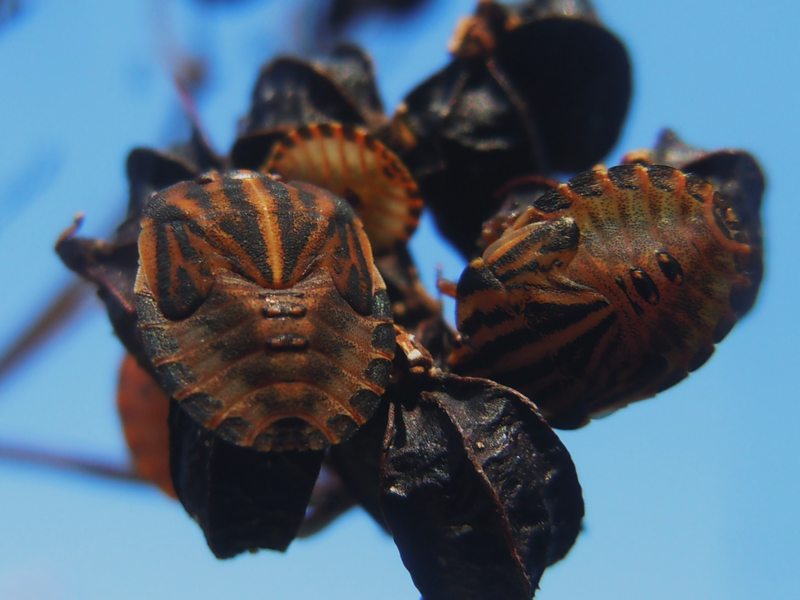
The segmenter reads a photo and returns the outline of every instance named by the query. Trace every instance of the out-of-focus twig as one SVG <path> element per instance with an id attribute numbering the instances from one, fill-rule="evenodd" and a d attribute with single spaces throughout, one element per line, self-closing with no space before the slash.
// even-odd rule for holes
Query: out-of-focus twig
<path id="1" fill-rule="evenodd" d="M 22 0 L 0 0 L 0 28 L 20 15 L 23 11 L 24 6 Z"/>
<path id="2" fill-rule="evenodd" d="M 0 460 L 10 461 L 64 471 L 72 471 L 99 478 L 145 484 L 130 467 L 112 464 L 107 462 L 83 457 L 66 455 L 57 452 L 27 447 L 0 442 Z"/>
<path id="3" fill-rule="evenodd" d="M 50 304 L 13 343 L 0 354 L 0 380 L 22 361 L 36 350 L 59 330 L 63 328 L 76 316 L 90 294 L 91 288 L 82 281 L 76 279 L 63 287 Z"/>

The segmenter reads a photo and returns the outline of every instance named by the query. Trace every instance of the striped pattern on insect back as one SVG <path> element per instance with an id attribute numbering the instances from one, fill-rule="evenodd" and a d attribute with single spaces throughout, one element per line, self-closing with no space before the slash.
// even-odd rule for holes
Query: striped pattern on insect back
<path id="1" fill-rule="evenodd" d="M 750 251 L 733 211 L 723 203 L 709 184 L 669 167 L 631 165 L 587 172 L 537 198 L 463 274 L 457 290 L 457 316 L 464 343 L 449 359 L 457 370 L 492 377 L 531 396 L 557 426 L 574 427 L 584 423 L 591 414 L 605 412 L 665 389 L 702 364 L 737 319 L 730 300 L 750 283 L 742 268 Z"/>
<path id="2" fill-rule="evenodd" d="M 449 359 L 458 370 L 472 374 L 494 377 L 521 390 L 527 390 L 552 378 L 562 378 L 566 372 L 584 372 L 589 369 L 592 356 L 580 342 L 609 343 L 616 317 L 606 299 L 589 289 L 565 279 L 555 286 L 553 281 L 559 279 L 558 272 L 574 258 L 579 242 L 578 229 L 573 219 L 566 217 L 557 220 L 532 223 L 503 237 L 487 249 L 483 257 L 472 261 L 460 279 L 457 288 L 457 320 L 464 344 Z M 560 365 L 553 359 L 560 356 Z"/>
<path id="3" fill-rule="evenodd" d="M 384 145 L 359 127 L 328 123 L 306 125 L 290 132 L 274 149 L 261 170 L 279 174 L 287 180 L 306 181 L 327 189 L 347 200 L 362 220 L 368 236 L 377 254 L 388 252 L 398 243 L 405 243 L 416 229 L 422 208 L 422 200 L 416 182 L 400 159 Z"/>
<path id="4" fill-rule="evenodd" d="M 147 212 L 140 243 L 142 264 L 136 281 L 138 327 L 161 386 L 196 420 L 234 443 L 263 450 L 318 449 L 348 437 L 374 413 L 385 388 L 394 351 L 394 331 L 384 284 L 374 265 L 367 238 L 346 203 L 310 185 L 289 187 L 260 174 L 239 171 L 224 175 L 210 173 L 197 181 L 175 185 L 156 196 Z M 173 305 L 163 297 L 180 294 L 168 286 L 181 283 L 171 276 L 178 268 L 201 275 L 193 289 L 206 291 L 193 310 L 176 318 L 165 312 Z M 178 239 L 177 229 L 190 232 L 191 247 L 177 244 L 168 269 L 159 265 L 159 238 Z M 155 240 L 155 251 L 143 247 Z"/>
<path id="5" fill-rule="evenodd" d="M 338 208 L 330 197 L 324 195 L 310 211 L 310 201 L 296 189 L 285 186 L 267 177 L 256 177 L 246 171 L 223 177 L 215 175 L 203 176 L 196 181 L 177 184 L 154 196 L 145 208 L 139 244 L 143 267 L 165 314 L 175 313 L 174 319 L 184 315 L 206 295 L 215 269 L 228 268 L 266 288 L 288 288 L 300 278 L 327 239 L 329 219 Z"/>

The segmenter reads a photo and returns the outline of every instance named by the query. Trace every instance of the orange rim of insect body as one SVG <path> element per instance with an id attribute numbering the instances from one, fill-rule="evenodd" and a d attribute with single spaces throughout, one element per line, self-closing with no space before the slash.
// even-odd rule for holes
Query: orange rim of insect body
<path id="1" fill-rule="evenodd" d="M 135 471 L 141 478 L 154 484 L 174 499 L 176 495 L 171 479 L 169 460 L 169 439 L 167 421 L 169 409 L 169 399 L 149 373 L 140 367 L 133 356 L 127 354 L 121 363 L 117 396 L 117 407 L 127 445 L 129 449 Z"/>
<path id="2" fill-rule="evenodd" d="M 361 219 L 374 250 L 379 254 L 389 252 L 399 243 L 405 243 L 416 229 L 423 204 L 417 184 L 399 157 L 363 129 L 339 124 L 310 124 L 291 131 L 274 148 L 261 170 L 268 173 L 277 173 L 288 181 L 297 180 L 308 182 L 329 190 L 348 201 Z"/>

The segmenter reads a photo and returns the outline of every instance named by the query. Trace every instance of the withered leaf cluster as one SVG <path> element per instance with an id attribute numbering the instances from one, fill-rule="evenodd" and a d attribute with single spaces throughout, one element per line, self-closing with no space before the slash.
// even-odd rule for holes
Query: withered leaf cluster
<path id="1" fill-rule="evenodd" d="M 569 455 L 531 398 L 485 377 L 468 376 L 453 360 L 467 336 L 454 332 L 420 282 L 409 249 L 400 245 L 373 257 L 391 302 L 397 349 L 386 389 L 375 415 L 349 437 L 322 450 L 298 449 L 265 452 L 229 441 L 192 417 L 173 399 L 169 411 L 169 463 L 175 492 L 190 515 L 199 523 L 213 552 L 221 559 L 261 547 L 284 551 L 298 534 L 318 529 L 352 502 L 359 503 L 395 539 L 403 561 L 424 598 L 532 598 L 544 569 L 567 554 L 580 530 L 584 507 L 576 472 Z M 214 154 L 197 130 L 188 142 L 168 150 L 136 149 L 128 156 L 129 204 L 127 215 L 111 242 L 75 237 L 76 224 L 61 237 L 56 249 L 66 265 L 96 286 L 119 338 L 144 371 L 159 382 L 159 372 L 143 341 L 134 287 L 139 269 L 138 241 L 144 211 L 164 189 L 184 181 L 210 179 L 203 173 L 262 169 L 274 147 L 300 126 L 332 124 L 362 128 L 404 159 L 444 237 L 469 258 L 488 251 L 530 211 L 553 205 L 557 175 L 589 169 L 604 157 L 617 139 L 631 91 L 630 64 L 624 45 L 600 23 L 588 1 L 534 0 L 513 4 L 481 0 L 475 13 L 456 27 L 450 63 L 412 90 L 393 116 L 385 115 L 369 57 L 357 47 L 343 44 L 322 60 L 278 57 L 261 70 L 235 142 L 226 157 Z M 684 146 L 671 134 L 664 134 L 654 150 L 629 156 L 629 162 L 668 164 L 710 180 L 736 212 L 722 214 L 725 227 L 750 231 L 749 244 L 761 250 L 758 206 L 764 181 L 755 160 L 739 151 L 703 152 Z M 747 274 L 753 290 L 738 315 L 752 305 L 761 275 L 760 257 Z M 561 238 L 548 247 L 545 241 L 529 271 L 538 270 L 548 252 L 569 250 Z M 557 312 L 551 307 L 533 320 L 561 326 Z M 636 274 L 637 291 L 647 292 L 646 274 Z M 495 327 L 490 312 L 480 327 Z M 503 265 L 517 259 L 510 252 Z"/>

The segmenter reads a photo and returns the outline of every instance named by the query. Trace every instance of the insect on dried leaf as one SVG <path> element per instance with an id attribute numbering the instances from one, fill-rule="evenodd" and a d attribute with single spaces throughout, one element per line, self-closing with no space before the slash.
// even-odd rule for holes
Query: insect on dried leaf
<path id="1" fill-rule="evenodd" d="M 586 423 L 589 417 L 653 395 L 673 385 L 704 363 L 741 314 L 742 297 L 750 298 L 758 284 L 747 272 L 759 250 L 751 245 L 734 210 L 709 183 L 667 166 L 630 165 L 586 172 L 544 194 L 533 193 L 529 204 L 463 273 L 457 287 L 457 321 L 463 344 L 450 357 L 451 366 L 461 372 L 493 378 L 534 398 L 552 424 L 572 429 Z"/>
<path id="2" fill-rule="evenodd" d="M 56 250 L 68 266 L 97 286 L 118 336 L 129 351 L 119 394 L 131 448 L 141 472 L 169 490 L 164 474 L 167 463 L 175 493 L 220 559 L 262 547 L 284 551 L 296 536 L 315 531 L 356 501 L 393 537 L 412 578 L 425 598 L 532 598 L 545 568 L 566 555 L 580 530 L 584 507 L 575 467 L 551 426 L 570 428 L 671 386 L 707 360 L 715 346 L 754 303 L 762 273 L 759 207 L 764 180 L 756 161 L 740 151 L 701 152 L 666 134 L 654 150 L 630 154 L 623 166 L 582 171 L 567 184 L 555 181 L 556 173 L 587 170 L 604 157 L 619 133 L 630 95 L 630 63 L 623 44 L 601 25 L 588 1 L 536 0 L 513 4 L 484 0 L 455 30 L 451 63 L 413 89 L 391 119 L 384 116 L 370 58 L 356 46 L 340 46 L 324 60 L 278 57 L 262 69 L 229 156 L 216 156 L 195 125 L 190 142 L 166 152 L 136 148 L 128 159 L 130 194 L 128 214 L 110 242 L 75 237 L 76 224 L 61 237 Z M 408 246 L 425 201 L 444 236 L 471 260 L 457 283 L 440 286 L 457 297 L 457 333 L 422 286 Z M 151 428 L 156 444 L 144 444 L 132 418 L 140 411 L 151 424 L 150 403 L 169 415 Z"/>
<path id="3" fill-rule="evenodd" d="M 198 422 L 230 442 L 262 450 L 317 450 L 346 438 L 372 415 L 385 388 L 395 343 L 388 298 L 361 226 L 345 203 L 325 191 L 305 184 L 297 188 L 246 170 L 222 175 L 212 172 L 195 181 L 175 185 L 154 196 L 145 208 L 139 242 L 140 266 L 135 288 L 138 330 L 148 359 L 163 388 Z"/>

